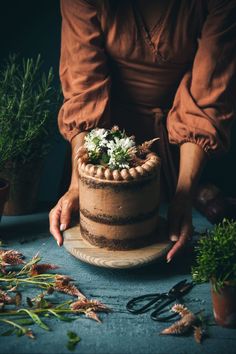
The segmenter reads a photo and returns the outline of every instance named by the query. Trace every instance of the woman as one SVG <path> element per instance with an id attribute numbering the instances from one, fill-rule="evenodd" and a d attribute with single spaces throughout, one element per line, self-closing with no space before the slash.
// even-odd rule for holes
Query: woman
<path id="1" fill-rule="evenodd" d="M 95 127 L 107 127 L 117 124 L 131 134 L 135 134 L 138 141 L 160 137 L 156 148 L 162 159 L 162 189 L 171 201 L 168 214 L 170 240 L 176 242 L 166 257 L 168 262 L 184 246 L 192 231 L 192 202 L 195 190 L 204 165 L 210 157 L 219 155 L 228 150 L 230 142 L 230 131 L 235 109 L 234 103 L 235 85 L 236 11 L 236 1 L 222 0 L 155 0 L 123 1 L 61 0 L 62 24 L 62 40 L 60 70 L 61 82 L 65 100 L 59 114 L 59 127 L 63 136 L 72 143 L 72 163 L 75 152 L 82 143 L 85 133 Z M 61 232 L 69 226 L 71 213 L 77 209 L 79 196 L 77 171 L 73 165 L 71 184 L 68 191 L 59 201 L 50 213 L 50 230 L 60 246 L 63 241 Z M 179 152 L 179 169 L 175 164 Z"/>

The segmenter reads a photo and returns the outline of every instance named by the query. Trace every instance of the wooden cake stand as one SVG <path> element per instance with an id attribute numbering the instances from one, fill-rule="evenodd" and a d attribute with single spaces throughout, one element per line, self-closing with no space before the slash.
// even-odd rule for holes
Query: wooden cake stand
<path id="1" fill-rule="evenodd" d="M 155 261 L 165 256 L 171 247 L 172 243 L 169 241 L 168 236 L 166 220 L 160 217 L 157 233 L 157 242 L 145 247 L 141 248 L 123 251 L 113 251 L 95 246 L 90 244 L 81 237 L 79 224 L 67 230 L 63 233 L 64 239 L 64 245 L 68 252 L 77 258 L 84 262 L 101 267 L 110 268 L 117 268 L 121 269 L 139 267 Z"/>

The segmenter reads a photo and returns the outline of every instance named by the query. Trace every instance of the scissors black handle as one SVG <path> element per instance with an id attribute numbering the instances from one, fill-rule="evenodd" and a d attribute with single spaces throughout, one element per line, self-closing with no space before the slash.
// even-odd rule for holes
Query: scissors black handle
<path id="1" fill-rule="evenodd" d="M 164 313 L 166 313 L 170 310 L 166 307 L 170 304 L 176 300 L 176 298 L 169 298 L 165 301 L 162 301 L 155 309 L 151 314 L 150 316 L 152 320 L 161 322 L 165 322 L 176 317 L 179 317 L 178 313 L 173 313 L 169 315 L 165 316 L 161 315 Z"/>
<path id="2" fill-rule="evenodd" d="M 152 306 L 162 298 L 162 294 L 156 293 L 152 293 L 154 294 L 148 294 L 139 296 L 132 299 L 127 303 L 126 307 L 128 311 L 134 314 L 139 314 L 147 312 Z M 144 301 L 149 301 L 142 306 L 137 307 L 139 304 L 143 302 Z"/>

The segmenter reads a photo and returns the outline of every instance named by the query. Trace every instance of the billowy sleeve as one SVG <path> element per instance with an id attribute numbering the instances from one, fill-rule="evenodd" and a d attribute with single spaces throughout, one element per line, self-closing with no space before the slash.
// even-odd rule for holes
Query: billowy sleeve
<path id="1" fill-rule="evenodd" d="M 176 93 L 173 105 L 167 117 L 167 126 L 170 142 L 176 144 L 182 144 L 186 142 L 190 142 L 198 144 L 209 155 L 221 154 L 228 150 L 230 145 L 230 133 L 233 119 L 236 113 L 236 80 L 235 76 L 236 68 L 236 1 L 217 0 L 213 1 L 208 1 L 208 15 L 205 21 L 199 41 L 198 48 L 191 71 L 187 72 L 183 78 Z"/>
<path id="2" fill-rule="evenodd" d="M 96 7 L 92 1 L 80 0 L 61 0 L 62 27 L 60 69 L 60 77 L 64 98 L 64 102 L 59 112 L 58 121 L 60 133 L 68 140 L 71 141 L 75 135 L 81 132 L 90 130 L 95 127 L 109 127 L 109 105 L 110 79 L 107 64 L 107 60 L 104 48 L 104 42 Z"/>

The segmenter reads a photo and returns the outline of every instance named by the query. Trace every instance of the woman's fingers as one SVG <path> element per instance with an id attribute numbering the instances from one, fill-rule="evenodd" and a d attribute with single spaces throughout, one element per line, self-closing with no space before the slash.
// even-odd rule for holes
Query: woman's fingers
<path id="1" fill-rule="evenodd" d="M 66 230 L 69 227 L 72 213 L 79 210 L 79 193 L 78 189 L 71 189 L 73 190 L 69 190 L 64 196 L 63 195 L 57 204 L 51 211 L 49 215 L 50 227 L 50 231 L 53 236 L 56 240 L 60 247 L 63 243 L 63 239 L 62 232 Z"/>
<path id="2" fill-rule="evenodd" d="M 167 262 L 170 262 L 173 257 L 182 249 L 192 234 L 192 207 L 191 202 L 187 200 L 183 200 L 176 197 L 172 202 L 169 208 L 168 215 L 169 233 L 169 237 L 171 241 L 175 242 L 173 246 L 167 255 Z"/>
<path id="3" fill-rule="evenodd" d="M 65 199 L 66 200 L 62 201 L 62 205 L 60 219 L 60 231 L 65 231 L 68 227 L 70 225 L 72 210 L 72 204 L 69 200 Z"/>
<path id="4" fill-rule="evenodd" d="M 61 246 L 63 243 L 63 239 L 60 230 L 60 223 L 61 209 L 61 205 L 58 203 L 50 212 L 49 216 L 50 228 L 50 232 L 53 236 L 57 242 L 58 246 Z"/>
<path id="5" fill-rule="evenodd" d="M 169 237 L 171 241 L 176 242 L 178 240 L 180 232 L 181 225 L 180 224 L 181 222 L 180 217 L 172 212 L 170 212 L 168 216 L 169 226 L 168 224 L 169 233 Z"/>
<path id="6" fill-rule="evenodd" d="M 167 262 L 170 262 L 173 257 L 184 247 L 190 237 L 192 233 L 192 228 L 191 223 L 187 222 L 185 223 L 184 223 L 181 229 L 181 232 L 176 242 L 167 255 Z"/>

